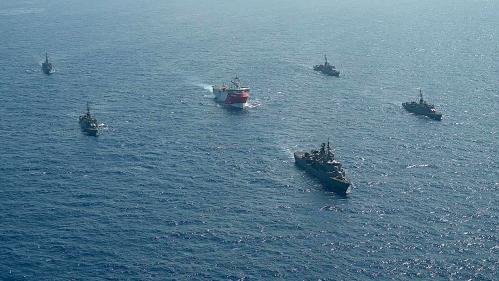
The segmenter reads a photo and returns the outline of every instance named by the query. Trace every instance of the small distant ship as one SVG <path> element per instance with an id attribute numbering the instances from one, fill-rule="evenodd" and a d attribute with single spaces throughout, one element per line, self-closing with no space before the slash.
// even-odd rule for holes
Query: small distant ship
<path id="1" fill-rule="evenodd" d="M 213 92 L 216 101 L 224 105 L 232 107 L 244 109 L 248 106 L 248 102 L 250 89 L 249 87 L 242 86 L 240 81 L 238 77 L 235 77 L 230 83 L 229 85 L 224 84 L 220 86 L 212 86 Z"/>
<path id="2" fill-rule="evenodd" d="M 402 103 L 402 106 L 408 111 L 417 115 L 423 115 L 428 117 L 432 119 L 440 121 L 442 118 L 442 114 L 436 111 L 434 105 L 427 103 L 423 98 L 422 90 L 420 88 L 419 99 L 419 103 L 415 101 Z"/>
<path id="3" fill-rule="evenodd" d="M 98 124 L 96 118 L 94 117 L 90 114 L 89 104 L 87 101 L 87 112 L 83 115 L 79 117 L 79 123 L 82 131 L 88 134 L 88 135 L 97 136 L 98 132 Z"/>
<path id="4" fill-rule="evenodd" d="M 53 64 L 49 62 L 48 58 L 48 54 L 46 52 L 46 58 L 45 62 L 42 63 L 42 69 L 43 73 L 47 74 L 48 75 L 52 74 L 54 71 L 54 69 Z"/>
<path id="5" fill-rule="evenodd" d="M 334 153 L 331 150 L 330 145 L 328 140 L 327 144 L 322 142 L 320 150 L 312 150 L 308 152 L 303 151 L 294 153 L 295 164 L 319 180 L 323 185 L 332 190 L 339 193 L 349 193 L 351 190 L 351 182 L 346 176 L 341 164 L 335 157 Z"/>
<path id="6" fill-rule="evenodd" d="M 324 54 L 325 62 L 325 63 L 321 65 L 316 65 L 312 68 L 316 71 L 319 71 L 326 75 L 339 77 L 340 72 L 336 69 L 334 65 L 329 64 L 327 60 L 327 56 L 325 55 Z"/>

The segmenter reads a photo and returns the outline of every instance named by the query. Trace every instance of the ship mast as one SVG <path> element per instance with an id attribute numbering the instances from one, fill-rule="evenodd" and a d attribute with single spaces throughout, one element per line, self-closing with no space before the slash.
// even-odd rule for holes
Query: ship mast
<path id="1" fill-rule="evenodd" d="M 233 85 L 237 88 L 241 87 L 240 86 L 240 82 L 237 74 L 234 79 L 231 81 Z"/>
<path id="2" fill-rule="evenodd" d="M 48 63 L 48 53 L 46 51 L 46 61 L 44 62 Z"/>
<path id="3" fill-rule="evenodd" d="M 333 159 L 334 158 L 334 154 L 331 151 L 330 143 L 329 138 L 328 136 L 327 147 L 327 159 L 328 161 Z"/>
<path id="4" fill-rule="evenodd" d="M 421 88 L 419 89 L 420 93 L 419 94 L 420 98 L 419 103 L 422 104 L 423 102 L 423 98 L 422 89 Z"/>
<path id="5" fill-rule="evenodd" d="M 328 62 L 327 63 L 327 58 L 326 54 L 324 54 L 325 62 L 325 64 L 323 65 L 327 66 Z"/>

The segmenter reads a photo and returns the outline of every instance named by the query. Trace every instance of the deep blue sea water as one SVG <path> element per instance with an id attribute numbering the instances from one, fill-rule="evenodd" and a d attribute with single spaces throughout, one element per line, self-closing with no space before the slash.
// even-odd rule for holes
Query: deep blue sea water
<path id="1" fill-rule="evenodd" d="M 499 0 L 434 1 L 424 0 L 337 1 L 331 0 L 292 1 L 96 0 L 83 1 L 1 0 L 0 9 L 0 280 L 498 280 L 499 248 L 499 156 L 498 145 L 499 109 Z M 348 198 L 326 191 L 319 183 L 294 166 L 292 151 L 314 148 L 329 137 L 355 186 Z M 242 113 L 215 105 L 207 86 L 224 82 L 236 74 L 252 88 L 251 109 Z M 405 113 L 400 103 L 416 98 L 419 86 L 444 115 L 441 123 Z M 80 133 L 77 120 L 88 100 L 105 130 L 97 139 Z M 312 65 L 322 62 L 324 52 L 343 73 L 339 80 L 312 72 Z M 40 65 L 47 50 L 57 70 L 51 77 L 41 74 Z"/>

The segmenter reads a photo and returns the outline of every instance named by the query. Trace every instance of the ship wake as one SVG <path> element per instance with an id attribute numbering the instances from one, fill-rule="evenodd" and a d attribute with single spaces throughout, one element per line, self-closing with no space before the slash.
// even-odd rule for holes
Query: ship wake
<path id="1" fill-rule="evenodd" d="M 202 88 L 207 91 L 211 93 L 213 93 L 213 90 L 212 85 L 201 83 L 196 83 L 198 84 L 193 84 L 196 86 Z"/>
<path id="2" fill-rule="evenodd" d="M 248 108 L 251 109 L 260 107 L 262 105 L 261 101 L 257 100 L 259 99 L 251 100 L 251 98 L 248 104 Z"/>
<path id="3" fill-rule="evenodd" d="M 413 165 L 410 165 L 405 168 L 409 169 L 414 168 L 418 168 L 433 167 L 429 164 L 417 164 Z"/>

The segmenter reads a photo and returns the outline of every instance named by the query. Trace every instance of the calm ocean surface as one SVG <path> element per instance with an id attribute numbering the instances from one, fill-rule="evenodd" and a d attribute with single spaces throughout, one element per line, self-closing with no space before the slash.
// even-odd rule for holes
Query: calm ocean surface
<path id="1" fill-rule="evenodd" d="M 470 280 L 497 280 L 499 260 L 499 144 L 499 1 L 360 0 L 352 1 L 316 0 L 307 1 L 177 0 L 95 0 L 83 1 L 1 0 L 0 9 L 0 280 Z M 355 188 L 347 198 L 326 191 L 319 183 L 294 166 L 292 154 L 294 150 L 315 148 L 329 137 Z M 251 107 L 247 112 L 230 111 L 214 103 L 208 86 L 226 81 L 236 74 L 252 88 Z M 421 86 L 427 99 L 445 114 L 440 123 L 406 113 L 400 103 L 415 99 Z M 90 100 L 93 114 L 107 127 L 98 138 L 81 134 L 77 120 Z M 311 65 L 323 62 L 323 53 L 343 72 L 339 79 L 314 73 Z M 57 70 L 51 77 L 41 74 L 40 65 L 46 49 Z"/>

